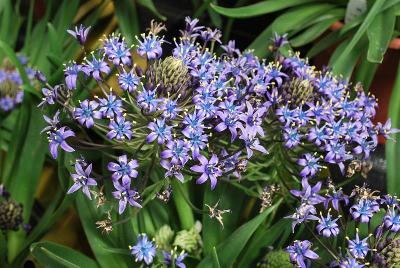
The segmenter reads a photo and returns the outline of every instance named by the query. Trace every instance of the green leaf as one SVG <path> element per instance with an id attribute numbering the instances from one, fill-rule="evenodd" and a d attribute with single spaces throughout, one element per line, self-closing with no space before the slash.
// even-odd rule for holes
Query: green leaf
<path id="1" fill-rule="evenodd" d="M 6 266 L 7 252 L 7 246 L 6 248 L 7 243 L 4 235 L 3 232 L 0 232 L 0 265 L 1 267 Z"/>
<path id="2" fill-rule="evenodd" d="M 172 195 L 175 206 L 177 210 L 181 225 L 182 230 L 183 229 L 187 229 L 187 230 L 193 227 L 195 222 L 194 220 L 194 216 L 192 210 L 190 206 L 186 201 L 183 195 L 184 195 L 189 198 L 188 195 L 188 184 L 179 182 L 177 180 L 173 180 L 171 183 L 173 190 L 174 194 Z"/>
<path id="3" fill-rule="evenodd" d="M 356 83 L 361 82 L 364 88 L 367 92 L 372 82 L 376 72 L 379 65 L 378 63 L 373 63 L 367 60 L 366 54 L 365 52 L 361 55 L 359 63 L 357 66 L 357 69 L 354 75 L 354 79 L 352 80 Z"/>
<path id="4" fill-rule="evenodd" d="M 120 28 L 122 32 L 125 37 L 128 44 L 130 45 L 134 43 L 134 37 L 139 34 L 139 24 L 137 14 L 137 10 L 134 1 L 126 0 L 114 0 L 115 12 L 118 22 Z"/>
<path id="5" fill-rule="evenodd" d="M 356 44 L 355 49 L 351 51 L 345 61 L 340 61 L 340 56 L 347 47 L 351 41 L 347 40 L 338 46 L 332 55 L 330 59 L 329 66 L 335 66 L 333 70 L 334 74 L 342 76 L 346 79 L 350 79 L 352 73 L 357 63 L 359 58 L 363 51 L 366 46 L 367 42 L 366 37 Z"/>
<path id="6" fill-rule="evenodd" d="M 23 218 L 25 223 L 29 220 L 34 201 L 35 193 L 44 162 L 45 156 L 47 152 L 47 145 L 44 138 L 40 133 L 45 124 L 39 108 L 37 108 L 35 104 L 31 102 L 29 96 L 26 96 L 25 100 L 25 104 L 30 106 L 31 111 L 30 115 L 29 126 L 26 132 L 24 143 L 22 149 L 18 155 L 13 167 L 16 171 L 12 175 L 9 188 L 11 194 L 11 198 L 15 200 L 23 205 Z M 16 232 L 10 233 L 8 242 L 9 254 L 9 261 L 13 260 L 21 249 L 26 233 L 22 230 Z"/>
<path id="7" fill-rule="evenodd" d="M 278 11 L 287 8 L 307 3 L 313 2 L 316 0 L 284 0 L 286 1 L 278 0 L 265 0 L 267 1 L 262 1 L 254 4 L 242 7 L 228 8 L 218 6 L 212 3 L 210 4 L 213 9 L 218 13 L 225 16 L 235 18 L 245 18 L 257 16 L 266 14 Z"/>
<path id="8" fill-rule="evenodd" d="M 92 250 L 100 266 L 105 268 L 114 267 L 122 268 L 125 267 L 130 267 L 132 260 L 129 256 L 123 255 L 117 255 L 115 254 L 111 255 L 107 248 L 128 248 L 128 245 L 118 245 L 113 241 L 111 237 L 101 234 L 101 230 L 96 227 L 95 223 L 100 220 L 104 220 L 106 217 L 106 213 L 101 213 L 101 210 L 96 208 L 95 200 L 90 200 L 80 192 L 78 192 L 76 200 L 76 205 L 83 228 Z"/>
<path id="9" fill-rule="evenodd" d="M 335 61 L 335 62 L 332 67 L 334 73 L 340 73 L 341 69 L 345 66 L 349 56 L 352 52 L 354 52 L 356 46 L 359 42 L 381 9 L 382 6 L 385 2 L 385 0 L 376 0 L 365 18 L 365 19 L 343 51 Z"/>
<path id="10" fill-rule="evenodd" d="M 276 247 L 275 243 L 279 240 L 283 244 L 289 235 L 291 231 L 291 224 L 290 220 L 282 219 L 269 228 L 265 228 L 261 226 L 254 235 L 254 238 L 250 241 L 249 246 L 245 249 L 243 254 L 240 259 L 240 262 L 238 263 L 238 267 L 251 267 L 251 265 L 260 255 L 262 253 L 261 250 L 269 246 L 274 246 Z"/>
<path id="11" fill-rule="evenodd" d="M 87 268 L 97 268 L 98 266 L 96 262 L 92 259 L 81 253 L 70 248 L 55 243 L 47 242 L 40 242 L 32 244 L 31 248 L 31 252 L 34 257 L 45 267 L 52 268 L 50 267 L 77 268 L 84 267 Z"/>
<path id="12" fill-rule="evenodd" d="M 269 52 L 267 48 L 270 41 L 274 32 L 280 34 L 289 33 L 289 34 L 293 31 L 298 31 L 304 28 L 304 25 L 311 20 L 317 18 L 331 9 L 335 7 L 330 4 L 312 4 L 314 5 L 309 5 L 293 8 L 277 18 L 271 25 L 267 28 L 250 44 L 249 48 L 254 50 L 255 55 L 261 57 L 265 57 Z"/>
<path id="13" fill-rule="evenodd" d="M 207 186 L 205 187 L 203 201 L 203 210 L 207 211 L 208 207 L 205 205 L 213 206 L 218 202 L 219 209 L 224 209 L 231 208 L 231 213 L 224 215 L 224 229 L 217 220 L 210 218 L 208 214 L 203 214 L 202 221 L 203 229 L 202 233 L 203 245 L 203 250 L 205 255 L 212 254 L 213 247 L 221 242 L 234 232 L 237 226 L 241 212 L 243 212 L 243 203 L 246 203 L 245 199 L 246 197 L 241 190 L 239 190 L 230 184 L 231 183 L 220 182 L 214 190 L 212 190 Z M 232 206 L 233 202 L 236 206 Z"/>
<path id="14" fill-rule="evenodd" d="M 220 265 L 217 252 L 215 247 L 213 247 L 212 255 L 213 257 L 213 268 L 220 268 Z"/>
<path id="15" fill-rule="evenodd" d="M 400 132 L 391 136 L 396 140 L 387 140 L 385 148 L 386 152 L 387 170 L 387 188 L 388 192 L 397 195 L 400 191 L 400 171 L 398 166 L 400 159 Z M 392 121 L 392 128 L 400 128 L 400 64 L 398 67 L 396 79 L 395 84 L 392 90 L 392 94 L 391 94 L 388 112 L 388 116 Z"/>
<path id="16" fill-rule="evenodd" d="M 383 57 L 386 51 L 393 36 L 396 18 L 395 13 L 394 15 L 395 9 L 393 8 L 389 8 L 381 13 L 375 17 L 367 31 L 369 41 L 369 45 L 367 59 L 371 62 L 380 63 L 383 61 Z"/>
<path id="17" fill-rule="evenodd" d="M 290 44 L 294 47 L 299 47 L 307 44 L 313 41 L 322 34 L 336 21 L 337 21 L 337 17 L 332 19 L 326 20 L 313 25 L 300 34 L 290 40 Z"/>
<path id="18" fill-rule="evenodd" d="M 73 200 L 73 196 L 71 195 L 65 196 L 60 205 L 59 200 L 63 195 L 59 191 L 56 196 L 52 201 L 52 202 L 41 217 L 39 222 L 25 240 L 18 255 L 13 262 L 13 266 L 17 267 L 21 266 L 25 259 L 30 245 L 35 241 L 42 237 L 51 227 L 65 212 L 70 206 Z"/>
<path id="19" fill-rule="evenodd" d="M 217 251 L 221 267 L 230 267 L 234 263 L 241 252 L 256 230 L 264 221 L 268 215 L 272 212 L 278 207 L 282 200 L 279 201 L 259 215 L 246 223 L 239 228 L 221 244 L 217 246 Z M 201 261 L 197 268 L 207 268 L 212 266 L 212 256 L 208 255 L 206 258 Z"/>
<path id="20" fill-rule="evenodd" d="M 152 0 L 137 0 L 137 2 L 138 4 L 147 8 L 155 15 L 160 19 L 164 21 L 166 20 L 166 17 L 159 12 L 155 6 Z"/>

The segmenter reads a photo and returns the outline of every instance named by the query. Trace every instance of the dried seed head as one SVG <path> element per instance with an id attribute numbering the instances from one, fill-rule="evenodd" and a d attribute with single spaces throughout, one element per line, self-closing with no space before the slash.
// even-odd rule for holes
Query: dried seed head
<path id="1" fill-rule="evenodd" d="M 162 191 L 157 193 L 156 192 L 156 197 L 160 200 L 164 202 L 168 202 L 169 201 L 172 194 L 172 188 L 169 184 L 168 187 Z"/>
<path id="2" fill-rule="evenodd" d="M 212 207 L 207 204 L 205 205 L 208 207 L 209 211 L 209 217 L 217 219 L 219 223 L 220 223 L 223 228 L 224 226 L 222 217 L 224 213 L 229 213 L 232 211 L 229 209 L 221 210 L 217 209 L 218 205 L 219 205 L 219 201 Z"/>
<path id="3" fill-rule="evenodd" d="M 161 31 L 165 30 L 166 31 L 167 29 L 163 23 L 157 22 L 153 20 L 151 20 L 150 24 L 150 28 L 145 29 L 150 33 L 154 35 L 158 35 Z"/>
<path id="4" fill-rule="evenodd" d="M 379 191 L 372 191 L 369 187 L 368 189 L 367 184 L 364 183 L 362 187 L 356 186 L 355 187 L 352 192 L 351 195 L 351 196 L 355 196 L 356 201 L 357 200 L 366 199 L 377 199 L 379 198 Z M 377 193 L 378 195 L 376 195 Z"/>
<path id="5" fill-rule="evenodd" d="M 23 206 L 20 204 L 12 200 L 8 199 L 7 200 L 3 200 L 0 204 L 0 229 L 4 232 L 8 230 L 14 230 L 14 231 L 18 230 L 23 221 L 22 213 L 23 211 Z"/>
<path id="6" fill-rule="evenodd" d="M 274 185 L 268 185 L 265 187 L 264 187 L 263 191 L 260 195 L 260 198 L 262 202 L 261 204 L 260 213 L 261 213 L 266 209 L 271 206 L 273 202 L 273 198 L 276 192 L 278 192 L 280 188 L 279 185 L 278 185 L 272 184 Z"/>
<path id="7" fill-rule="evenodd" d="M 107 218 L 105 220 L 99 221 L 96 222 L 97 228 L 103 229 L 102 230 L 102 234 L 106 233 L 107 234 L 111 233 L 113 229 L 111 217 L 110 212 L 107 212 Z"/>

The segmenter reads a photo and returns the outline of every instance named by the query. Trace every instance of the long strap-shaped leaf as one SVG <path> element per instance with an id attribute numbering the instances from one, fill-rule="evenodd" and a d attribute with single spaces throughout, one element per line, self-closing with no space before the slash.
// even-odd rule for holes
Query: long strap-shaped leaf
<path id="1" fill-rule="evenodd" d="M 396 194 L 400 193 L 400 172 L 399 168 L 400 152 L 400 135 L 398 134 L 393 137 L 398 141 L 387 141 L 386 146 L 387 175 L 387 189 L 389 193 Z M 388 114 L 392 121 L 392 128 L 400 128 L 400 66 L 399 64 L 395 84 L 393 88 L 390 100 L 389 108 L 389 112 Z"/>
<path id="2" fill-rule="evenodd" d="M 82 268 L 80 267 L 89 268 L 95 268 L 99 267 L 96 262 L 92 259 L 79 252 L 72 249 L 55 243 L 47 242 L 40 242 L 32 244 L 31 249 L 32 255 L 45 267 L 51 268 L 52 267 L 56 268 L 60 267 L 67 268 Z"/>
<path id="3" fill-rule="evenodd" d="M 218 13 L 225 16 L 235 18 L 245 18 L 263 15 L 281 10 L 287 8 L 303 4 L 305 3 L 314 2 L 315 0 L 269 0 L 265 1 L 242 7 L 230 8 L 221 7 L 211 3 L 211 7 Z"/>
<path id="4" fill-rule="evenodd" d="M 341 54 L 334 62 L 332 66 L 334 74 L 335 73 L 340 74 L 340 71 L 348 64 L 347 60 L 349 55 L 356 46 L 367 30 L 381 9 L 381 8 L 385 2 L 385 0 L 376 0 L 373 5 L 365 19 L 357 31 L 354 36 L 345 48 Z"/>

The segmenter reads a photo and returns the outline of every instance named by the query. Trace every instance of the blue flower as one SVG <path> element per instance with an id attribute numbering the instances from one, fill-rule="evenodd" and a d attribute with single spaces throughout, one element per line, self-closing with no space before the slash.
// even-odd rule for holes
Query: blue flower
<path id="1" fill-rule="evenodd" d="M 99 98 L 99 105 L 100 107 L 99 112 L 101 112 L 103 117 L 112 118 L 114 118 L 114 116 L 121 116 L 123 111 L 122 104 L 122 100 L 118 98 L 114 95 L 110 93 L 111 94 L 106 95 L 106 98 Z"/>
<path id="2" fill-rule="evenodd" d="M 54 118 L 50 118 L 45 115 L 43 115 L 44 120 L 45 120 L 48 125 L 43 129 L 42 130 L 40 133 L 46 132 L 52 129 L 56 129 L 57 128 L 57 124 L 61 121 L 59 121 L 59 116 L 60 112 L 61 111 L 57 110 L 53 117 Z"/>
<path id="3" fill-rule="evenodd" d="M 183 110 L 182 109 L 178 107 L 177 101 L 176 100 L 166 99 L 166 101 L 161 104 L 160 108 L 163 112 L 162 115 L 164 118 L 171 119 L 175 119 L 179 112 Z"/>
<path id="4" fill-rule="evenodd" d="M 378 211 L 379 209 L 379 205 L 375 200 L 365 199 L 360 199 L 357 204 L 353 205 L 350 209 L 350 212 L 353 218 L 353 219 L 358 220 L 363 223 L 368 223 L 372 217 L 374 213 Z"/>
<path id="5" fill-rule="evenodd" d="M 290 148 L 292 148 L 300 144 L 301 140 L 301 136 L 302 136 L 296 128 L 288 127 L 284 129 L 284 133 L 283 138 L 285 142 L 285 147 Z"/>
<path id="6" fill-rule="evenodd" d="M 200 165 L 196 165 L 191 167 L 190 169 L 195 172 L 202 173 L 201 175 L 196 181 L 197 184 L 202 184 L 208 180 L 210 180 L 212 190 L 214 189 L 217 183 L 217 178 L 221 176 L 222 175 L 222 171 L 219 164 L 219 160 L 217 156 L 218 155 L 213 154 L 210 159 L 211 160 L 207 160 L 202 154 L 197 157 L 198 161 L 199 159 Z"/>
<path id="7" fill-rule="evenodd" d="M 158 36 L 151 34 L 147 35 L 143 34 L 141 35 L 142 39 L 142 40 L 138 38 L 137 39 L 139 43 L 138 46 L 137 50 L 138 54 L 142 56 L 146 56 L 148 60 L 152 60 L 160 58 L 162 54 L 162 48 L 161 46 L 164 41 L 163 39 L 158 37 Z"/>
<path id="8" fill-rule="evenodd" d="M 157 139 L 158 144 L 162 144 L 167 141 L 169 141 L 173 138 L 171 132 L 172 126 L 167 126 L 165 122 L 165 119 L 156 119 L 156 121 L 154 122 L 150 122 L 147 127 L 151 130 L 150 134 L 146 137 L 146 142 L 150 143 Z"/>
<path id="9" fill-rule="evenodd" d="M 259 151 L 260 152 L 264 154 L 268 154 L 268 152 L 260 143 L 259 139 L 257 138 L 255 133 L 250 130 L 241 128 L 242 132 L 242 134 L 238 138 L 244 141 L 247 154 L 247 158 L 251 158 L 253 154 L 253 150 Z"/>
<path id="10" fill-rule="evenodd" d="M 104 56 L 98 59 L 93 55 L 92 54 L 91 60 L 87 59 L 86 60 L 86 65 L 82 65 L 82 71 L 84 71 L 86 75 L 92 75 L 94 79 L 98 81 L 102 81 L 101 73 L 108 75 L 111 71 L 110 67 L 108 65 L 104 59 Z"/>
<path id="11" fill-rule="evenodd" d="M 77 64 L 73 62 L 71 62 L 71 63 L 67 65 L 64 71 L 65 80 L 67 88 L 71 90 L 71 89 L 75 89 L 77 85 L 76 84 L 77 78 L 79 73 L 82 69 L 82 66 Z"/>
<path id="12" fill-rule="evenodd" d="M 172 140 L 167 143 L 167 149 L 161 152 L 161 158 L 166 159 L 171 158 L 171 163 L 176 164 L 176 163 L 180 163 L 183 165 L 187 162 L 189 158 L 188 153 L 189 149 L 189 145 L 186 141 L 182 140 Z"/>
<path id="13" fill-rule="evenodd" d="M 194 129 L 204 128 L 204 126 L 203 122 L 205 119 L 205 113 L 201 111 L 197 110 L 194 111 L 194 112 L 185 116 L 182 123 L 188 126 L 185 128 Z"/>
<path id="14" fill-rule="evenodd" d="M 138 76 L 134 73 L 134 69 L 133 69 L 129 72 L 127 72 L 125 71 L 119 74 L 118 79 L 119 84 L 122 89 L 125 90 L 126 90 L 131 93 L 131 92 L 135 91 L 140 82 L 140 77 Z"/>
<path id="15" fill-rule="evenodd" d="M 179 255 L 172 251 L 171 253 L 164 251 L 163 250 L 164 262 L 167 266 L 168 267 L 172 267 L 172 258 L 175 263 L 175 267 L 182 268 L 186 268 L 186 266 L 183 262 L 183 261 L 186 257 L 188 254 L 182 251 Z"/>
<path id="16" fill-rule="evenodd" d="M 115 188 L 117 191 L 112 192 L 113 197 L 118 200 L 119 200 L 119 214 L 122 214 L 125 210 L 128 203 L 132 206 L 139 208 L 143 208 L 142 207 L 137 201 L 141 199 L 141 198 L 138 192 L 130 188 L 130 180 L 125 183 L 121 184 L 117 181 L 113 184 Z"/>
<path id="17" fill-rule="evenodd" d="M 318 221 L 320 219 L 315 215 L 316 213 L 316 208 L 312 205 L 305 203 L 301 203 L 299 207 L 297 207 L 295 213 L 289 216 L 285 217 L 293 220 L 292 225 L 292 232 L 294 232 L 294 230 L 297 225 L 307 221 L 312 220 Z"/>
<path id="18" fill-rule="evenodd" d="M 75 31 L 69 30 L 66 31 L 75 38 L 79 43 L 79 44 L 83 46 L 86 42 L 87 37 L 89 32 L 91 28 L 90 26 L 86 28 L 85 26 L 81 25 L 79 26 L 79 30 L 77 26 L 75 27 Z"/>
<path id="19" fill-rule="evenodd" d="M 337 190 L 333 189 L 333 193 L 331 194 L 326 194 L 326 199 L 325 197 L 324 205 L 326 209 L 329 207 L 329 202 L 331 202 L 334 209 L 339 212 L 339 202 L 343 200 L 346 205 L 349 203 L 349 197 L 343 193 L 343 191 L 341 188 Z"/>
<path id="20" fill-rule="evenodd" d="M 216 113 L 221 120 L 222 120 L 215 128 L 216 131 L 221 132 L 225 130 L 225 129 L 229 129 L 229 130 L 231 134 L 231 142 L 232 142 L 236 139 L 237 135 L 237 131 L 238 125 L 237 118 L 238 117 L 233 114 L 231 114 L 226 111 L 219 111 Z"/>
<path id="21" fill-rule="evenodd" d="M 190 140 L 188 140 L 192 153 L 193 159 L 197 159 L 200 153 L 200 150 L 202 150 L 206 147 L 208 140 L 208 136 L 204 133 L 202 129 L 190 129 L 186 128 L 181 132 Z"/>
<path id="22" fill-rule="evenodd" d="M 164 159 L 160 161 L 160 165 L 165 169 L 167 170 L 165 174 L 165 178 L 173 176 L 181 182 L 184 182 L 184 177 L 182 173 L 181 174 L 183 166 L 181 163 L 173 163 Z"/>
<path id="23" fill-rule="evenodd" d="M 336 236 L 338 235 L 339 231 L 338 224 L 335 222 L 337 222 L 339 218 L 333 219 L 332 218 L 329 212 L 328 213 L 326 217 L 321 216 L 319 219 L 319 223 L 316 228 L 319 234 L 325 237 Z"/>
<path id="24" fill-rule="evenodd" d="M 303 155 L 303 158 L 301 158 L 296 162 L 300 165 L 304 167 L 300 173 L 299 175 L 302 177 L 313 176 L 318 172 L 321 167 L 322 166 L 318 164 L 319 160 L 319 158 L 313 156 L 309 153 L 307 153 Z"/>
<path id="25" fill-rule="evenodd" d="M 69 137 L 75 136 L 74 132 L 70 130 L 65 127 L 61 127 L 62 128 L 52 130 L 48 132 L 49 138 L 48 137 L 50 151 L 53 158 L 56 159 L 58 155 L 58 147 L 60 146 L 63 150 L 67 152 L 71 152 L 75 151 L 72 147 L 67 144 L 66 139 Z"/>
<path id="26" fill-rule="evenodd" d="M 132 63 L 131 58 L 131 54 L 127 45 L 123 40 L 115 42 L 115 40 L 111 40 L 106 44 L 104 45 L 105 53 L 108 57 L 109 60 L 113 62 L 114 65 L 119 66 L 120 64 L 130 66 Z"/>
<path id="27" fill-rule="evenodd" d="M 360 240 L 359 235 L 357 230 L 355 239 L 353 240 L 348 239 L 348 249 L 352 256 L 356 258 L 361 258 L 361 259 L 365 258 L 368 253 L 368 252 L 370 249 L 368 244 L 367 241 L 369 238 L 370 237 L 363 238 L 365 239 Z"/>
<path id="28" fill-rule="evenodd" d="M 150 265 L 153 261 L 154 256 L 155 258 L 156 252 L 156 248 L 153 242 L 149 240 L 146 234 L 140 234 L 137 239 L 137 243 L 135 245 L 130 248 L 131 252 L 131 254 L 135 256 L 135 261 L 144 261 L 148 265 Z"/>
<path id="29" fill-rule="evenodd" d="M 84 170 L 84 167 L 77 161 L 75 164 L 75 168 L 76 174 L 71 174 L 72 180 L 73 178 L 74 183 L 70 188 L 66 194 L 70 194 L 82 188 L 83 193 L 90 199 L 91 199 L 91 195 L 90 193 L 89 186 L 96 186 L 97 184 L 96 180 L 90 177 L 90 174 L 92 170 L 92 164 L 89 164 Z"/>
<path id="30" fill-rule="evenodd" d="M 107 137 L 110 139 L 116 138 L 118 140 L 122 140 L 126 138 L 130 140 L 132 136 L 132 132 L 131 129 L 132 125 L 131 122 L 124 120 L 126 119 L 122 116 L 117 116 L 116 118 L 112 119 L 111 120 L 109 126 L 110 130 L 107 134 Z"/>
<path id="31" fill-rule="evenodd" d="M 319 257 L 315 252 L 310 249 L 311 247 L 311 242 L 307 240 L 303 240 L 305 241 L 294 241 L 293 245 L 289 246 L 286 248 L 286 252 L 290 253 L 290 259 L 293 264 L 295 264 L 301 268 L 305 268 L 309 267 L 306 263 L 307 260 L 311 260 L 318 259 Z"/>
<path id="32" fill-rule="evenodd" d="M 115 182 L 122 178 L 122 184 L 125 185 L 130 183 L 132 178 L 136 178 L 138 175 L 137 169 L 139 165 L 138 164 L 137 160 L 132 159 L 128 161 L 126 154 L 118 157 L 118 163 L 113 162 L 109 162 L 107 166 L 108 170 L 113 172 L 112 177 L 113 182 Z"/>
<path id="33" fill-rule="evenodd" d="M 339 267 L 340 268 L 362 268 L 366 266 L 363 264 L 359 264 L 356 259 L 355 259 L 351 257 L 347 257 L 346 259 L 341 261 Z"/>
<path id="34" fill-rule="evenodd" d="M 296 190 L 290 190 L 291 194 L 302 199 L 302 201 L 308 203 L 306 204 L 316 205 L 324 202 L 325 199 L 317 193 L 321 190 L 322 182 L 319 182 L 313 186 L 310 185 L 307 178 L 303 178 L 302 181 L 302 191 Z"/>
<path id="35" fill-rule="evenodd" d="M 95 111 L 99 104 L 95 101 L 84 100 L 84 101 L 80 103 L 80 108 L 75 108 L 74 112 L 74 116 L 78 121 L 81 125 L 85 125 L 88 129 L 94 126 L 94 118 L 97 119 L 101 119 L 102 115 L 103 114 L 99 111 Z"/>
<path id="36" fill-rule="evenodd" d="M 143 91 L 138 94 L 137 101 L 141 108 L 146 110 L 150 113 L 154 112 L 156 109 L 158 105 L 158 104 L 161 100 L 162 99 L 158 99 L 156 94 L 156 90 L 149 90 L 143 89 Z"/>
<path id="37" fill-rule="evenodd" d="M 400 229 L 400 216 L 394 208 L 394 207 L 388 209 L 386 214 L 383 219 L 385 227 L 391 231 L 397 233 Z"/>
<path id="38" fill-rule="evenodd" d="M 42 102 L 37 106 L 40 107 L 47 103 L 47 104 L 51 105 L 55 104 L 56 96 L 57 98 L 57 93 L 55 89 L 53 88 L 50 89 L 46 88 L 42 88 L 42 93 L 44 96 L 44 98 L 42 98 Z"/>

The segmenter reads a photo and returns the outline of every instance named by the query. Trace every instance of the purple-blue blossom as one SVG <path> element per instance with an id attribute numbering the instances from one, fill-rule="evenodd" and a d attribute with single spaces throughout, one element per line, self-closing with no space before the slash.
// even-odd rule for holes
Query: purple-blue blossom
<path id="1" fill-rule="evenodd" d="M 211 185 L 211 189 L 214 189 L 217 183 L 217 178 L 221 176 L 222 175 L 222 171 L 219 165 L 219 160 L 217 156 L 214 153 L 208 161 L 206 157 L 202 156 L 204 155 L 199 155 L 197 158 L 200 163 L 200 165 L 195 165 L 190 168 L 193 172 L 201 173 L 201 175 L 196 181 L 197 184 L 202 184 L 209 180 Z"/>
<path id="2" fill-rule="evenodd" d="M 76 162 L 75 165 L 75 172 L 77 173 L 71 174 L 72 180 L 73 178 L 74 183 L 70 188 L 66 194 L 70 194 L 80 189 L 82 189 L 83 193 L 91 200 L 91 196 L 89 187 L 92 186 L 96 186 L 97 184 L 96 180 L 94 178 L 90 177 L 90 175 L 92 171 L 92 164 L 89 164 L 89 165 L 85 167 L 80 164 L 82 163 Z"/>
<path id="3" fill-rule="evenodd" d="M 144 261 L 147 265 L 149 265 L 154 262 L 153 261 L 154 258 L 156 254 L 156 248 L 154 244 L 151 240 L 149 240 L 146 234 L 139 234 L 137 238 L 137 242 L 134 246 L 130 247 L 131 254 L 135 257 L 136 262 L 140 261 Z"/>

